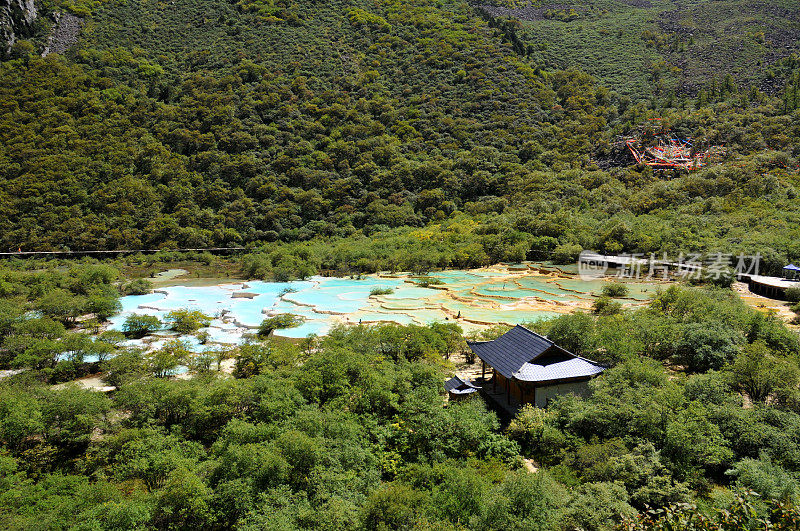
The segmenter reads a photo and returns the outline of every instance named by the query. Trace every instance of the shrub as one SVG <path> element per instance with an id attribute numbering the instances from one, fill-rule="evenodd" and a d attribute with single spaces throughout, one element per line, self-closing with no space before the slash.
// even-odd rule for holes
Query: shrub
<path id="1" fill-rule="evenodd" d="M 597 315 L 613 315 L 622 311 L 622 304 L 613 300 L 608 295 L 603 295 L 594 301 L 592 308 L 592 312 Z"/>
<path id="2" fill-rule="evenodd" d="M 136 338 L 140 338 L 152 333 L 160 329 L 162 325 L 161 321 L 156 316 L 135 314 L 135 313 L 127 317 L 122 326 L 122 331 L 127 337 Z"/>
<path id="3" fill-rule="evenodd" d="M 376 287 L 370 291 L 370 296 L 388 295 L 393 293 L 394 289 L 392 288 Z"/>
<path id="4" fill-rule="evenodd" d="M 598 339 L 594 319 L 586 313 L 579 312 L 572 314 L 566 314 L 553 319 L 549 323 L 549 328 L 546 332 L 549 339 L 569 351 L 582 356 L 589 355 L 596 349 Z"/>
<path id="5" fill-rule="evenodd" d="M 263 320 L 259 327 L 258 332 L 258 337 L 268 337 L 275 329 L 284 329 L 296 327 L 304 322 L 304 317 L 288 313 L 283 313 Z"/>
<path id="6" fill-rule="evenodd" d="M 552 261 L 555 264 L 569 264 L 576 263 L 580 254 L 583 250 L 582 245 L 571 243 L 558 245 L 553 252 Z"/>
<path id="7" fill-rule="evenodd" d="M 509 529 L 559 529 L 564 516 L 563 512 L 569 500 L 569 492 L 545 471 L 540 471 L 535 474 L 519 473 L 510 475 L 486 497 L 485 505 L 480 514 L 475 517 L 476 528 L 487 529 L 498 529 L 497 523 L 502 521 L 502 527 Z"/>
<path id="8" fill-rule="evenodd" d="M 212 318 L 197 310 L 190 310 L 183 308 L 182 309 L 174 310 L 168 313 L 165 318 L 165 322 L 169 325 L 170 329 L 183 334 L 190 334 L 201 328 L 208 327 Z"/>
<path id="9" fill-rule="evenodd" d="M 149 280 L 142 278 L 133 280 L 124 286 L 123 293 L 127 295 L 143 295 L 151 293 L 153 289 L 153 284 Z"/>
<path id="10" fill-rule="evenodd" d="M 507 434 L 510 439 L 517 442 L 525 452 L 536 457 L 542 463 L 555 463 L 560 459 L 562 449 L 568 447 L 570 442 L 567 436 L 552 424 L 554 414 L 543 409 L 527 404 L 520 411 L 507 428 Z"/>
<path id="11" fill-rule="evenodd" d="M 620 282 L 613 282 L 606 285 L 602 287 L 602 295 L 613 298 L 618 298 L 627 296 L 629 291 L 628 287 L 624 284 Z"/>
<path id="12" fill-rule="evenodd" d="M 796 479 L 779 465 L 771 460 L 768 454 L 762 450 L 758 459 L 746 458 L 739 461 L 725 474 L 736 477 L 736 484 L 756 492 L 764 498 L 788 501 L 795 499 L 800 489 Z"/>
<path id="13" fill-rule="evenodd" d="M 440 285 L 444 283 L 442 280 L 434 277 L 427 276 L 417 277 L 415 284 L 421 287 L 427 288 L 433 285 Z"/>
<path id="14" fill-rule="evenodd" d="M 86 306 L 86 310 L 94 314 L 99 321 L 107 321 L 109 317 L 110 317 L 122 310 L 122 306 L 117 296 L 115 295 L 93 294 L 88 297 Z"/>
<path id="15" fill-rule="evenodd" d="M 800 302 L 800 286 L 793 286 L 786 289 L 785 294 L 787 300 L 791 303 L 795 304 Z"/>
<path id="16" fill-rule="evenodd" d="M 684 327 L 683 336 L 676 346 L 677 355 L 679 361 L 686 364 L 691 371 L 706 371 L 710 369 L 718 369 L 735 358 L 739 351 L 744 338 L 739 331 L 720 321 L 706 321 L 708 322 L 690 323 Z"/>
<path id="17" fill-rule="evenodd" d="M 729 268 L 725 268 L 724 270 L 711 273 L 712 272 L 707 272 L 703 278 L 705 282 L 714 286 L 722 288 L 730 288 L 736 278 L 735 272 Z"/>

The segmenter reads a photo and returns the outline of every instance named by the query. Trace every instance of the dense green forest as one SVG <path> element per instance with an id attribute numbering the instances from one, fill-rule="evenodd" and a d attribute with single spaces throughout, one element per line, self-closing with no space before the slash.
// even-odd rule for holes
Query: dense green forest
<path id="1" fill-rule="evenodd" d="M 514 30 L 517 35 L 509 37 L 519 51 L 552 68 L 578 68 L 595 76 L 599 82 L 630 100 L 671 97 L 671 103 L 680 103 L 676 97 L 681 94 L 697 95 L 701 102 L 735 91 L 735 86 L 755 87 L 772 94 L 779 94 L 786 86 L 786 68 L 797 68 L 796 62 L 789 64 L 784 59 L 800 51 L 800 16 L 793 0 L 772 0 L 753 2 L 748 0 L 638 1 L 610 0 L 577 0 L 568 4 L 558 3 L 495 0 L 480 3 L 487 14 L 512 22 L 502 26 L 507 31 Z"/>
<path id="2" fill-rule="evenodd" d="M 124 342 L 165 323 L 131 322 L 124 333 L 104 330 L 122 295 L 150 292 L 148 276 L 182 265 L 211 276 L 287 280 L 322 273 L 415 272 L 543 258 L 569 264 L 583 248 L 609 253 L 761 253 L 763 271 L 776 272 L 789 261 L 800 262 L 800 69 L 797 10 L 792 1 L 601 0 L 558 5 L 520 0 L 469 3 L 434 0 L 237 0 L 46 0 L 32 36 L 16 42 L 0 62 L 0 251 L 163 248 L 155 255 L 134 254 L 112 261 L 7 260 L 0 265 L 0 371 L 0 451 L 0 526 L 9 529 L 704 529 L 797 529 L 800 518 L 800 339 L 775 315 L 748 308 L 728 286 L 678 286 L 659 292 L 647 306 L 632 310 L 600 298 L 592 311 L 528 324 L 571 351 L 609 365 L 588 398 L 562 397 L 545 410 L 525 409 L 505 427 L 480 399 L 447 403 L 442 383 L 468 349 L 458 325 L 343 327 L 295 343 L 254 336 L 241 346 L 194 355 L 178 340 L 146 352 Z M 727 160 L 693 173 L 663 173 L 636 166 L 618 140 L 633 131 L 667 129 L 700 145 L 723 144 Z M 54 12 L 65 9 L 86 18 L 79 41 L 68 53 L 42 56 Z M 233 259 L 169 251 L 210 246 L 246 246 L 249 252 Z M 192 331 L 205 316 L 176 312 L 165 326 Z M 114 391 L 101 394 L 68 382 L 99 374 Z M 169 377 L 178 365 L 189 365 L 191 379 Z M 481 336 L 489 340 L 504 331 L 495 326 Z"/>
<path id="3" fill-rule="evenodd" d="M 545 409 L 525 409 L 504 429 L 480 398 L 446 403 L 442 383 L 466 345 L 458 324 L 355 326 L 335 328 L 328 336 L 292 343 L 254 337 L 238 348 L 221 348 L 191 357 L 177 341 L 151 352 L 124 346 L 120 332 L 95 333 L 115 310 L 119 294 L 148 291 L 147 281 L 126 279 L 110 263 L 85 262 L 13 262 L 0 270 L 0 364 L 19 371 L 0 379 L 0 521 L 4 529 L 535 529 L 681 529 L 691 524 L 696 529 L 797 529 L 800 488 L 800 339 L 777 318 L 748 307 L 729 288 L 675 286 L 658 293 L 649 305 L 631 311 L 612 305 L 529 325 L 576 353 L 602 361 L 610 367 L 593 385 L 589 399 L 566 395 Z M 99 370 L 116 390 L 109 395 L 61 382 Z M 190 380 L 165 377 L 179 363 L 189 363 L 194 375 Z M 234 359 L 232 375 L 219 370 L 225 359 Z M 489 339 L 505 331 L 498 326 L 483 333 Z M 523 467 L 523 459 L 532 459 L 539 471 Z M 150 267 L 132 262 L 119 267 Z"/>
<path id="4" fill-rule="evenodd" d="M 596 80 L 577 70 L 564 70 L 528 52 L 529 36 L 465 3 L 416 2 L 234 3 L 195 0 L 188 2 L 108 2 L 95 7 L 76 48 L 64 56 L 37 57 L 35 40 L 18 42 L 0 74 L 0 237 L 5 250 L 166 248 L 372 238 L 393 239 L 434 223 L 434 231 L 460 230 L 490 261 L 518 259 L 518 245 L 550 253 L 559 245 L 627 252 L 718 250 L 778 255 L 777 261 L 800 259 L 800 251 L 790 233 L 797 229 L 797 58 L 786 55 L 772 67 L 776 90 L 766 92 L 720 74 L 715 89 L 692 95 L 673 93 L 632 99 L 603 76 Z M 727 162 L 687 176 L 666 175 L 636 168 L 615 139 L 654 118 L 698 143 L 724 143 L 731 155 Z M 451 265 L 481 265 L 481 259 L 451 260 Z M 509 237 L 512 244 L 498 247 L 495 240 Z"/>

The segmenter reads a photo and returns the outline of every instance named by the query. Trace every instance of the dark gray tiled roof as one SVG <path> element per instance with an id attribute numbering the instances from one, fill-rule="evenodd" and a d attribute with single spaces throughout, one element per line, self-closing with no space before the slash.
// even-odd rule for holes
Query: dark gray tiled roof
<path id="1" fill-rule="evenodd" d="M 513 328 L 495 340 L 480 342 L 468 342 L 468 344 L 478 357 L 491 366 L 505 377 L 510 378 L 526 363 L 534 359 L 553 346 L 553 342 L 542 336 L 531 331 L 524 327 L 518 325 Z"/>
<path id="2" fill-rule="evenodd" d="M 507 378 L 515 378 L 525 381 L 546 381 L 591 376 L 604 371 L 603 367 L 591 361 L 577 356 L 557 346 L 550 340 L 522 326 L 518 325 L 493 341 L 467 343 L 477 356 Z M 538 357 L 550 350 L 540 364 L 534 363 Z M 556 354 L 555 359 L 549 354 Z"/>
<path id="3" fill-rule="evenodd" d="M 480 388 L 469 381 L 463 379 L 458 376 L 455 376 L 444 383 L 445 391 L 456 394 L 468 394 L 476 391 Z"/>

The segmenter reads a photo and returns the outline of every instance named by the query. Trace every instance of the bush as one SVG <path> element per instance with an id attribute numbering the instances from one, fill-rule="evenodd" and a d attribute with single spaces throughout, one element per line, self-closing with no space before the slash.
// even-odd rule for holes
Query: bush
<path id="1" fill-rule="evenodd" d="M 613 315 L 622 312 L 622 303 L 612 300 L 608 295 L 603 295 L 594 301 L 592 308 L 592 312 L 597 315 Z"/>
<path id="2" fill-rule="evenodd" d="M 376 287 L 370 291 L 370 296 L 388 295 L 393 293 L 394 289 L 392 288 Z"/>
<path id="3" fill-rule="evenodd" d="M 199 311 L 182 308 L 183 309 L 174 310 L 168 313 L 165 318 L 165 321 L 169 326 L 171 330 L 184 334 L 190 334 L 201 328 L 208 327 L 212 318 Z"/>
<path id="4" fill-rule="evenodd" d="M 86 310 L 95 315 L 97 320 L 102 321 L 107 321 L 109 317 L 114 315 L 122 310 L 122 306 L 117 295 L 93 294 L 88 297 Z"/>
<path id="5" fill-rule="evenodd" d="M 558 245 L 553 252 L 552 261 L 555 264 L 571 264 L 576 263 L 580 254 L 583 250 L 582 245 L 571 243 Z"/>
<path id="6" fill-rule="evenodd" d="M 475 528 L 486 529 L 560 529 L 564 516 L 563 512 L 569 500 L 569 492 L 545 471 L 540 471 L 536 474 L 520 473 L 511 475 L 487 497 L 480 515 L 475 516 L 476 523 Z"/>
<path id="7" fill-rule="evenodd" d="M 275 329 L 284 329 L 297 327 L 304 322 L 304 317 L 288 313 L 284 313 L 263 320 L 259 327 L 258 332 L 258 337 L 268 337 Z"/>
<path id="8" fill-rule="evenodd" d="M 597 347 L 597 334 L 594 319 L 586 313 L 579 312 L 577 313 L 563 315 L 553 319 L 548 323 L 550 328 L 546 331 L 548 338 L 563 348 L 578 355 L 587 356 L 591 354 Z"/>
<path id="9" fill-rule="evenodd" d="M 753 402 L 765 402 L 772 393 L 779 389 L 793 389 L 797 387 L 799 376 L 797 367 L 790 361 L 775 355 L 764 342 L 759 340 L 744 347 L 743 352 L 736 357 L 732 367 L 732 377 L 735 384 L 750 397 Z"/>
<path id="10" fill-rule="evenodd" d="M 706 371 L 710 369 L 718 369 L 735 358 L 739 351 L 744 338 L 738 330 L 732 328 L 729 324 L 718 321 L 708 321 L 706 322 L 691 323 L 685 326 L 682 337 L 677 346 L 677 357 L 680 362 L 686 364 L 691 371 Z"/>
<path id="11" fill-rule="evenodd" d="M 736 278 L 735 272 L 729 268 L 718 272 L 710 273 L 706 273 L 702 279 L 707 283 L 720 288 L 730 288 L 735 280 Z"/>
<path id="12" fill-rule="evenodd" d="M 75 295 L 67 290 L 61 289 L 56 289 L 47 293 L 36 302 L 36 309 L 46 316 L 59 321 L 68 326 L 73 325 L 77 317 L 86 311 L 88 300 L 84 297 Z"/>
<path id="13" fill-rule="evenodd" d="M 371 494 L 367 500 L 362 511 L 363 528 L 369 530 L 398 529 L 409 529 L 417 527 L 419 517 L 416 509 L 423 504 L 424 495 L 407 486 L 400 484 L 389 484 Z"/>
<path id="14" fill-rule="evenodd" d="M 786 289 L 785 294 L 786 298 L 790 303 L 795 304 L 800 302 L 800 286 L 793 286 Z"/>
<path id="15" fill-rule="evenodd" d="M 602 290 L 602 294 L 607 297 L 616 298 L 624 297 L 628 295 L 629 291 L 628 287 L 624 284 L 620 282 L 613 282 L 603 286 Z"/>
<path id="16" fill-rule="evenodd" d="M 564 521 L 568 523 L 567 527 L 573 529 L 610 529 L 624 517 L 632 517 L 637 513 L 628 503 L 629 496 L 624 487 L 618 483 L 601 482 L 583 484 L 572 492 L 570 501 L 565 513 Z"/>
<path id="17" fill-rule="evenodd" d="M 754 491 L 764 498 L 786 501 L 795 500 L 800 490 L 800 486 L 795 478 L 780 466 L 772 461 L 766 452 L 762 451 L 758 459 L 746 458 L 739 461 L 726 474 L 735 477 L 738 485 Z"/>
<path id="18" fill-rule="evenodd" d="M 548 464 L 555 463 L 560 460 L 562 450 L 570 445 L 569 438 L 552 424 L 554 414 L 540 408 L 526 404 L 508 426 L 506 433 L 511 440 L 516 441 L 527 455 L 531 455 L 541 462 Z"/>
<path id="19" fill-rule="evenodd" d="M 173 374 L 177 367 L 187 361 L 191 355 L 188 344 L 185 342 L 177 339 L 168 342 L 160 349 L 150 353 L 144 359 L 146 368 L 156 377 L 164 378 Z"/>
<path id="20" fill-rule="evenodd" d="M 415 284 L 421 287 L 427 288 L 433 285 L 440 285 L 444 283 L 442 280 L 434 277 L 427 276 L 423 276 L 416 279 Z"/>
<path id="21" fill-rule="evenodd" d="M 158 317 L 149 315 L 142 315 L 134 313 L 127 317 L 122 326 L 122 330 L 125 335 L 130 338 L 140 338 L 152 333 L 160 329 L 162 324 Z"/>
<path id="22" fill-rule="evenodd" d="M 133 280 L 124 286 L 123 293 L 127 295 L 143 295 L 151 293 L 153 289 L 153 283 L 147 279 L 140 278 Z"/>

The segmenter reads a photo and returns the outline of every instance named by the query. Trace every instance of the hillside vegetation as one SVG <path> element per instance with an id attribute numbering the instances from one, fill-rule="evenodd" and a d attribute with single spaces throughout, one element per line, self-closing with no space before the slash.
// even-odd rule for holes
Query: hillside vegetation
<path id="1" fill-rule="evenodd" d="M 636 102 L 606 89 L 607 81 L 538 61 L 534 44 L 523 49 L 518 30 L 463 3 L 405 2 L 231 3 L 194 0 L 172 4 L 153 2 L 109 2 L 96 7 L 77 48 L 65 56 L 35 57 L 26 41 L 15 47 L 16 58 L 0 64 L 0 210 L 0 245 L 8 250 L 196 247 L 372 237 L 393 238 L 433 223 L 458 229 L 479 259 L 452 259 L 436 264 L 467 266 L 526 257 L 525 247 L 549 254 L 560 244 L 630 252 L 718 249 L 777 255 L 776 261 L 800 258 L 789 232 L 796 227 L 797 83 L 774 97 L 753 87 L 727 86 L 698 98 Z M 724 143 L 733 155 L 728 163 L 676 179 L 633 168 L 626 154 L 613 146 L 618 135 L 654 118 L 700 143 Z M 782 82 L 791 82 L 791 57 L 779 72 Z M 575 24 L 547 18 L 546 23 Z"/>
<path id="2" fill-rule="evenodd" d="M 734 84 L 746 87 L 755 87 L 775 95 L 784 89 L 786 80 L 782 61 L 800 50 L 800 17 L 796 3 L 789 0 L 769 0 L 761 2 L 746 0 L 651 0 L 635 1 L 615 0 L 579 1 L 568 3 L 531 2 L 527 3 L 487 2 L 482 8 L 493 15 L 518 21 L 521 40 L 527 42 L 526 50 L 534 61 L 556 68 L 578 68 L 593 75 L 605 86 L 633 100 L 688 94 L 697 95 L 700 90 L 718 91 Z"/>
<path id="3" fill-rule="evenodd" d="M 0 269 L 0 367 L 20 372 L 0 379 L 0 524 L 5 529 L 476 529 L 600 530 L 669 528 L 710 530 L 796 529 L 800 491 L 800 340 L 778 319 L 748 307 L 729 289 L 673 286 L 656 294 L 651 304 L 631 311 L 609 304 L 595 315 L 579 313 L 529 325 L 571 351 L 606 363 L 609 368 L 591 384 L 592 397 L 563 396 L 544 409 L 524 408 L 505 430 L 480 399 L 445 403 L 443 381 L 453 370 L 449 361 L 467 349 L 458 324 L 341 326 L 322 338 L 309 338 L 295 344 L 256 337 L 235 348 L 209 344 L 205 352 L 191 356 L 182 341 L 167 341 L 149 352 L 126 345 L 123 332 L 95 332 L 118 307 L 118 294 L 147 292 L 147 281 L 123 279 L 112 265 L 90 262 L 14 262 Z M 63 382 L 100 371 L 115 391 L 108 395 Z M 202 316 L 176 309 L 165 324 L 176 330 Z M 168 378 L 180 363 L 190 366 L 192 379 Z M 491 339 L 505 330 L 497 326 L 478 338 Z M 231 360 L 229 373 L 220 369 Z"/>
<path id="4" fill-rule="evenodd" d="M 498 0 L 489 7 L 437 0 L 179 0 L 68 0 L 43 3 L 43 14 L 61 6 L 87 18 L 77 47 L 41 58 L 48 23 L 41 18 L 36 36 L 16 43 L 0 65 L 0 250 L 162 248 L 154 255 L 133 254 L 105 262 L 7 259 L 0 267 L 0 370 L 0 457 L 0 527 L 7 529 L 460 529 L 493 530 L 798 529 L 800 492 L 800 344 L 797 333 L 774 315 L 743 304 L 724 275 L 718 286 L 671 286 L 637 309 L 623 308 L 612 289 L 591 310 L 528 325 L 575 353 L 608 365 L 586 398 L 562 396 L 542 410 L 526 408 L 505 428 L 480 399 L 448 404 L 442 384 L 469 353 L 459 324 L 344 326 L 294 343 L 269 337 L 273 328 L 293 324 L 291 315 L 273 316 L 239 346 L 213 345 L 204 326 L 211 316 L 177 307 L 165 318 L 131 315 L 119 331 L 104 330 L 124 294 L 146 294 L 154 287 L 145 277 L 180 266 L 200 275 L 288 280 L 322 272 L 427 271 L 537 258 L 569 263 L 585 247 L 608 253 L 762 253 L 762 271 L 777 272 L 789 261 L 799 262 L 800 61 L 796 58 L 797 12 L 791 1 L 602 0 L 554 5 L 518 0 Z M 730 155 L 724 162 L 691 174 L 656 173 L 633 165 L 618 138 L 641 128 L 693 137 L 697 145 L 724 144 Z M 165 339 L 148 349 L 129 341 L 155 332 L 193 334 L 208 350 L 195 355 L 184 341 Z M 171 248 L 244 245 L 251 251 L 233 260 Z M 494 339 L 504 327 L 491 327 L 472 339 Z M 102 393 L 82 388 L 93 383 L 113 386 Z M 188 378 L 170 377 L 184 365 Z"/>

